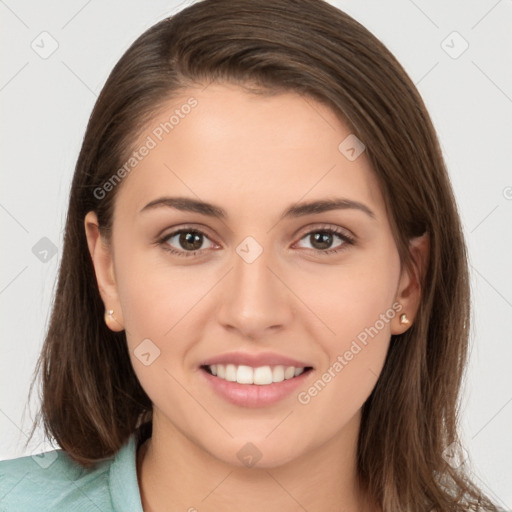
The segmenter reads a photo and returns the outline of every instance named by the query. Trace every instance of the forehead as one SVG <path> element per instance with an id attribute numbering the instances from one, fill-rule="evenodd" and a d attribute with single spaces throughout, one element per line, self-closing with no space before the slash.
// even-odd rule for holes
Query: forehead
<path id="1" fill-rule="evenodd" d="M 275 205 L 333 195 L 371 202 L 376 210 L 384 206 L 374 174 L 364 150 L 355 160 L 347 158 L 345 140 L 351 145 L 354 137 L 349 128 L 326 106 L 310 98 L 291 92 L 268 95 L 256 95 L 233 85 L 211 84 L 205 88 L 187 89 L 166 104 L 145 128 L 133 148 L 137 155 L 116 200 L 120 207 L 138 211 L 146 204 L 158 196 L 179 194 L 208 200 L 214 203 L 229 203 L 243 215 L 256 213 Z"/>

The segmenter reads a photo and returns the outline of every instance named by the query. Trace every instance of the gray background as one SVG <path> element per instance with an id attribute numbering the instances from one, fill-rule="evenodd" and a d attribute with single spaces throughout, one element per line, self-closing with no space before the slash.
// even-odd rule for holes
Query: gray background
<path id="1" fill-rule="evenodd" d="M 40 431 L 27 450 L 22 446 L 30 425 L 31 413 L 26 410 L 28 387 L 45 332 L 62 246 L 62 234 L 72 173 L 89 114 L 109 71 L 131 42 L 147 28 L 186 3 L 159 0 L 118 2 L 93 0 L 47 1 L 0 0 L 1 31 L 0 36 L 1 171 L 0 208 L 1 235 L 0 304 L 2 323 L 0 351 L 0 460 L 51 449 L 43 444 Z M 477 482 L 506 508 L 512 509 L 512 371 L 512 343 L 508 321 L 512 315 L 512 279 L 510 269 L 512 246 L 512 149 L 512 0 L 431 1 L 421 0 L 347 1 L 331 2 L 357 19 L 385 43 L 403 65 L 421 92 L 439 135 L 457 197 L 470 251 L 474 312 L 471 356 L 462 403 L 461 430 Z M 29 408 L 35 412 L 37 401 Z"/>

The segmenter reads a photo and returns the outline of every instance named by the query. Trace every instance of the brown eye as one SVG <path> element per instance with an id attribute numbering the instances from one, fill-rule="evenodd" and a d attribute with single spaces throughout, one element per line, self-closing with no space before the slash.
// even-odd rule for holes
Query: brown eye
<path id="1" fill-rule="evenodd" d="M 338 249 L 342 249 L 346 245 L 353 244 L 352 240 L 347 236 L 333 229 L 316 229 L 318 230 L 311 231 L 301 238 L 301 242 L 306 240 L 309 244 L 309 246 L 302 246 L 304 248 L 327 252 L 337 252 Z M 335 240 L 339 240 L 338 244 Z"/>
<path id="2" fill-rule="evenodd" d="M 194 232 L 182 232 L 179 236 L 179 243 L 184 249 L 189 250 L 196 250 L 200 249 L 203 242 L 202 235 Z"/>
<path id="3" fill-rule="evenodd" d="M 312 234 L 308 235 L 310 238 L 310 242 L 313 247 L 317 249 L 324 250 L 330 248 L 333 242 L 333 234 L 326 232 L 317 232 Z"/>
<path id="4" fill-rule="evenodd" d="M 213 247 L 213 244 L 204 233 L 195 230 L 185 229 L 172 233 L 164 239 L 164 243 L 170 246 L 175 252 L 186 252 L 197 251 Z M 210 245 L 206 247 L 202 247 L 206 240 Z"/>

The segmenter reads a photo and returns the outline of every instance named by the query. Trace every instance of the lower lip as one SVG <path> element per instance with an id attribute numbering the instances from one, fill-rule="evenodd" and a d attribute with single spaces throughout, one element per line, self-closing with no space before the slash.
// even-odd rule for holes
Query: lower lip
<path id="1" fill-rule="evenodd" d="M 301 375 L 278 383 L 274 383 L 267 385 L 243 384 L 227 381 L 212 375 L 203 368 L 199 369 L 215 392 L 228 401 L 236 405 L 246 407 L 262 407 L 271 405 L 276 403 L 293 393 L 299 386 L 303 385 L 306 378 L 308 377 L 312 370 L 304 371 Z"/>

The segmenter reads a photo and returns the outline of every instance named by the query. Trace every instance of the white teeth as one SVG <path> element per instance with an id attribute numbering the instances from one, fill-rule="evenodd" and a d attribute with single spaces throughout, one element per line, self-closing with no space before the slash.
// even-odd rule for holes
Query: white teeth
<path id="1" fill-rule="evenodd" d="M 292 366 L 286 367 L 282 365 L 272 366 L 263 366 L 254 368 L 246 365 L 221 364 L 211 365 L 209 367 L 211 373 L 221 379 L 242 384 L 269 385 L 269 384 L 281 382 L 300 375 L 304 372 L 305 368 L 296 368 Z"/>
<path id="2" fill-rule="evenodd" d="M 243 365 L 239 365 L 237 370 L 236 373 L 236 380 L 238 383 L 245 384 L 252 384 L 253 382 L 253 370 L 251 367 Z"/>
<path id="3" fill-rule="evenodd" d="M 282 382 L 284 379 L 284 367 L 282 366 L 275 366 L 273 369 L 272 374 L 272 378 L 273 382 Z"/>
<path id="4" fill-rule="evenodd" d="M 290 366 L 291 367 L 287 367 L 284 373 L 284 377 L 285 379 L 289 379 L 294 377 L 295 369 L 294 367 Z"/>
<path id="5" fill-rule="evenodd" d="M 237 381 L 237 370 L 236 366 L 232 364 L 228 364 L 227 366 L 226 364 L 225 380 L 234 382 Z"/>
<path id="6" fill-rule="evenodd" d="M 273 383 L 273 377 L 271 368 L 268 366 L 264 366 L 262 367 L 258 367 L 254 369 L 253 374 L 253 382 L 258 385 L 267 385 Z"/>

